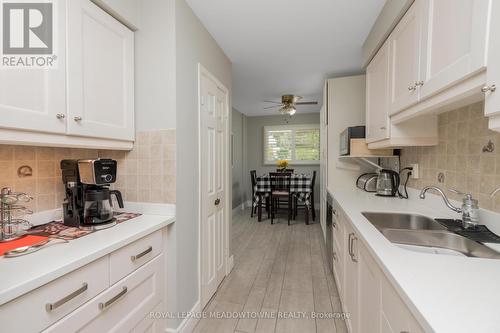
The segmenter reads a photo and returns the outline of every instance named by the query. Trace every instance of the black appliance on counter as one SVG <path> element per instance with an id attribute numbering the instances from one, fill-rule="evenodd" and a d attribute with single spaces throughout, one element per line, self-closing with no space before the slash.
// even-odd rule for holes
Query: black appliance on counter
<path id="1" fill-rule="evenodd" d="M 90 227 L 96 229 L 101 229 L 111 227 L 116 225 L 116 221 L 113 217 L 113 207 L 111 196 L 115 196 L 120 208 L 123 208 L 123 201 L 121 192 L 109 189 L 109 186 L 116 181 L 117 173 L 117 161 L 110 159 L 91 159 L 89 160 L 61 160 L 62 179 L 65 186 L 66 197 L 63 206 L 63 221 L 65 225 L 75 227 Z"/>

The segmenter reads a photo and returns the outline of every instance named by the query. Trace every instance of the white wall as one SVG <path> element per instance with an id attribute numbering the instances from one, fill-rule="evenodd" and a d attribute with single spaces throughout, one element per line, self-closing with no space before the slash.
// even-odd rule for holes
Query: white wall
<path id="1" fill-rule="evenodd" d="M 246 144 L 245 136 L 246 136 L 247 117 L 234 108 L 232 110 L 232 123 L 233 145 L 233 154 L 232 177 L 232 208 L 235 208 L 251 198 L 247 198 L 247 188 L 249 186 L 250 181 L 245 169 L 247 157 Z"/>
<path id="2" fill-rule="evenodd" d="M 175 290 L 171 290 L 170 298 L 175 291 L 177 311 L 189 311 L 199 299 L 198 272 L 199 207 L 198 164 L 198 63 L 202 64 L 205 68 L 219 79 L 230 91 L 229 96 L 231 96 L 231 88 L 232 66 L 230 61 L 201 23 L 184 0 L 175 0 L 176 62 L 176 100 L 177 164 L 177 202 L 176 209 L 177 221 L 175 225 L 177 258 Z M 169 328 L 179 323 L 175 321 L 169 323 Z"/>
<path id="3" fill-rule="evenodd" d="M 175 21 L 174 0 L 139 0 L 139 12 L 138 17 L 140 29 L 135 32 L 135 96 L 136 130 L 143 131 L 176 128 L 175 85 Z"/>

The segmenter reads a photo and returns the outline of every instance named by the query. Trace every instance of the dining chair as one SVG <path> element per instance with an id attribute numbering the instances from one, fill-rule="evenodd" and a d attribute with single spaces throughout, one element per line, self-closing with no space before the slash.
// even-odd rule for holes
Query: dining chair
<path id="1" fill-rule="evenodd" d="M 254 207 L 253 202 L 255 195 L 255 188 L 257 180 L 256 179 L 256 170 L 251 170 L 250 172 L 251 180 L 251 184 L 252 196 L 251 200 L 252 204 L 251 209 L 251 217 L 253 217 L 254 213 L 256 213 L 257 206 Z"/>
<path id="2" fill-rule="evenodd" d="M 313 222 L 314 221 L 315 221 L 316 214 L 315 210 L 314 199 L 314 190 L 316 178 L 316 173 L 318 173 L 314 170 L 312 175 L 310 189 L 310 200 L 309 198 L 310 204 L 310 208 Z M 295 220 L 298 213 L 298 209 L 303 208 L 305 209 L 305 203 L 300 203 L 297 197 L 294 197 L 294 212 L 293 217 Z"/>
<path id="3" fill-rule="evenodd" d="M 270 178 L 271 196 L 270 208 L 271 210 L 271 224 L 273 224 L 275 215 L 277 211 L 278 207 L 277 203 L 280 198 L 287 198 L 288 225 L 290 225 L 290 220 L 292 212 L 292 201 L 290 189 L 291 181 L 291 177 L 292 173 L 288 172 L 272 172 L 268 174 Z"/>
<path id="4" fill-rule="evenodd" d="M 276 169 L 276 172 L 281 173 L 286 172 L 294 174 L 294 169 Z M 282 199 L 278 199 L 277 205 L 279 210 L 280 207 L 281 202 L 282 203 L 287 204 L 288 199 L 280 198 Z M 293 210 L 293 207 L 292 208 Z"/>

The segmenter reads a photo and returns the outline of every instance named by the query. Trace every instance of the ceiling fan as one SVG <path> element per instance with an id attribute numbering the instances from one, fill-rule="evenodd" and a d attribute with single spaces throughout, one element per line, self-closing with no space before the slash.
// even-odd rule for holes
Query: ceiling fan
<path id="1" fill-rule="evenodd" d="M 288 94 L 282 96 L 281 102 L 271 101 L 265 101 L 263 102 L 278 104 L 269 107 L 263 108 L 266 109 L 279 108 L 278 111 L 282 114 L 286 114 L 291 116 L 296 113 L 296 106 L 301 105 L 318 105 L 318 101 L 302 102 L 299 101 L 303 98 L 299 96 Z"/>

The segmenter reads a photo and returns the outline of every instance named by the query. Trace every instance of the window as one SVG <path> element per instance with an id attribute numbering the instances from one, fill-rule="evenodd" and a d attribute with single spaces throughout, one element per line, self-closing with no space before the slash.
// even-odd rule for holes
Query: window
<path id="1" fill-rule="evenodd" d="M 274 164 L 278 160 L 288 160 L 292 164 L 319 164 L 320 156 L 320 132 L 319 125 L 285 125 L 281 126 L 264 126 L 264 164 Z"/>

